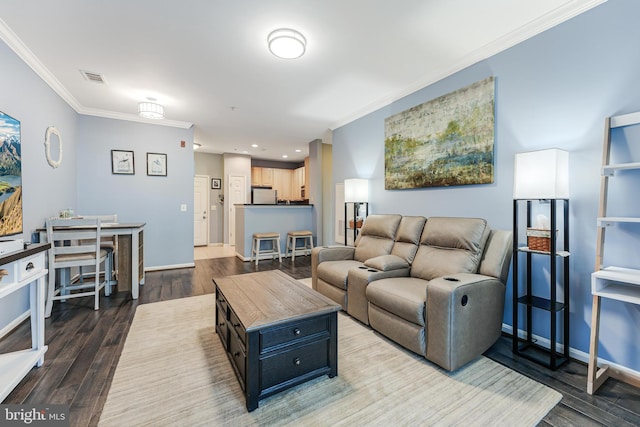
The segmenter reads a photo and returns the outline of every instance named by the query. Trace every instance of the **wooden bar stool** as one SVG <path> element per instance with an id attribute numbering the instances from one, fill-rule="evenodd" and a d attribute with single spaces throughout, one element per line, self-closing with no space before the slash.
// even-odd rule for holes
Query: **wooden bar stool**
<path id="1" fill-rule="evenodd" d="M 263 233 L 254 233 L 253 236 L 252 247 L 250 261 L 251 262 L 255 255 L 255 263 L 257 267 L 260 255 L 271 255 L 274 260 L 276 255 L 277 255 L 280 262 L 282 262 L 280 247 L 280 234 L 275 232 L 267 232 Z M 270 240 L 271 244 L 271 248 L 269 249 L 261 250 L 261 242 Z"/>
<path id="2" fill-rule="evenodd" d="M 291 250 L 292 261 L 296 260 L 295 259 L 296 250 L 302 250 L 305 256 L 310 254 L 313 247 L 313 239 L 312 232 L 307 230 L 301 231 L 292 231 L 288 232 L 287 236 L 287 240 L 285 256 L 287 256 Z M 299 248 L 297 246 L 297 240 L 302 238 L 304 245 Z"/>

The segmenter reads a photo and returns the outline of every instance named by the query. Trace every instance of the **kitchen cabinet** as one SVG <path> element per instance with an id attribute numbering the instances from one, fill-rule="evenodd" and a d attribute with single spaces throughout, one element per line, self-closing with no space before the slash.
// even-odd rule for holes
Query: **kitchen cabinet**
<path id="1" fill-rule="evenodd" d="M 278 199 L 283 200 L 302 200 L 301 188 L 305 185 L 307 172 L 306 167 L 301 167 L 294 170 L 290 169 L 273 168 L 251 167 L 251 186 L 267 186 L 271 187 L 278 192 Z"/>

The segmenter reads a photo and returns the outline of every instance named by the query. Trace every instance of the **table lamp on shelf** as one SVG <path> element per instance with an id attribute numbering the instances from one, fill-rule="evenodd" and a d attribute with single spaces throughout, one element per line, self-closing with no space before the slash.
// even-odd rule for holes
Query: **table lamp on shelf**
<path id="1" fill-rule="evenodd" d="M 347 245 L 347 229 L 349 228 L 353 229 L 354 243 L 357 236 L 357 230 L 362 224 L 358 222 L 360 216 L 362 216 L 362 221 L 368 214 L 368 180 L 354 178 L 344 180 L 345 208 L 345 245 Z M 348 216 L 348 205 L 353 203 L 353 220 L 351 225 Z M 361 215 L 361 209 L 364 208 L 364 215 Z"/>
<path id="2" fill-rule="evenodd" d="M 513 199 L 569 199 L 569 153 L 564 150 L 554 148 L 529 152 L 517 153 L 515 157 Z"/>

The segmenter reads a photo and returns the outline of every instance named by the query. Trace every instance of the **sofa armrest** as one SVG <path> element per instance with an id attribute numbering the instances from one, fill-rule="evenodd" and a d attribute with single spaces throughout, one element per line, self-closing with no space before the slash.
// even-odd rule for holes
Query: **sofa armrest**
<path id="1" fill-rule="evenodd" d="M 364 265 L 373 269 L 381 271 L 389 271 L 401 269 L 409 269 L 409 263 L 405 260 L 395 255 L 388 254 L 390 255 L 383 255 L 372 258 L 365 261 Z"/>
<path id="2" fill-rule="evenodd" d="M 322 262 L 329 261 L 350 260 L 354 260 L 355 247 L 345 246 L 319 246 L 314 248 L 311 253 L 312 279 L 312 288 L 317 291 L 317 271 L 318 265 Z"/>
<path id="3" fill-rule="evenodd" d="M 427 349 L 426 358 L 449 370 L 455 370 L 477 357 L 494 344 L 501 334 L 505 295 L 505 285 L 496 278 L 477 274 L 459 273 L 431 280 L 427 286 L 426 307 Z"/>

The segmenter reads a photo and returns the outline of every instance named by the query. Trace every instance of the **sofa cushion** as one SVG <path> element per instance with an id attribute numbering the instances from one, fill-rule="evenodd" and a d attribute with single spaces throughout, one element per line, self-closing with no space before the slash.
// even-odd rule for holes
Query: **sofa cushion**
<path id="1" fill-rule="evenodd" d="M 425 326 L 425 310 L 427 281 L 421 279 L 406 277 L 401 278 L 394 278 L 382 279 L 371 282 L 366 289 L 366 295 L 369 302 L 403 319 L 415 324 Z"/>
<path id="2" fill-rule="evenodd" d="M 391 253 L 398 226 L 402 217 L 401 215 L 391 214 L 372 214 L 366 218 L 360 233 L 355 243 L 356 247 L 354 257 L 357 261 L 363 262 L 374 257 Z"/>
<path id="3" fill-rule="evenodd" d="M 473 273 L 477 272 L 481 257 L 490 232 L 486 220 L 474 218 L 453 218 L 431 217 L 426 223 L 421 239 L 421 244 L 412 265 L 411 276 L 427 280 L 453 273 Z"/>
<path id="4" fill-rule="evenodd" d="M 371 268 L 382 271 L 388 271 L 400 269 L 407 268 L 409 267 L 409 263 L 404 259 L 400 257 L 393 255 L 382 255 L 370 259 L 365 262 L 364 265 Z"/>
<path id="5" fill-rule="evenodd" d="M 395 255 L 404 259 L 410 264 L 413 262 L 417 250 L 420 243 L 420 238 L 427 218 L 420 216 L 403 216 L 396 234 L 395 242 L 392 249 L 391 254 Z"/>
<path id="6" fill-rule="evenodd" d="M 336 287 L 346 290 L 347 288 L 347 281 L 349 269 L 363 266 L 363 263 L 352 260 L 342 260 L 338 261 L 326 261 L 319 264 L 317 268 L 317 274 L 318 278 Z"/>

